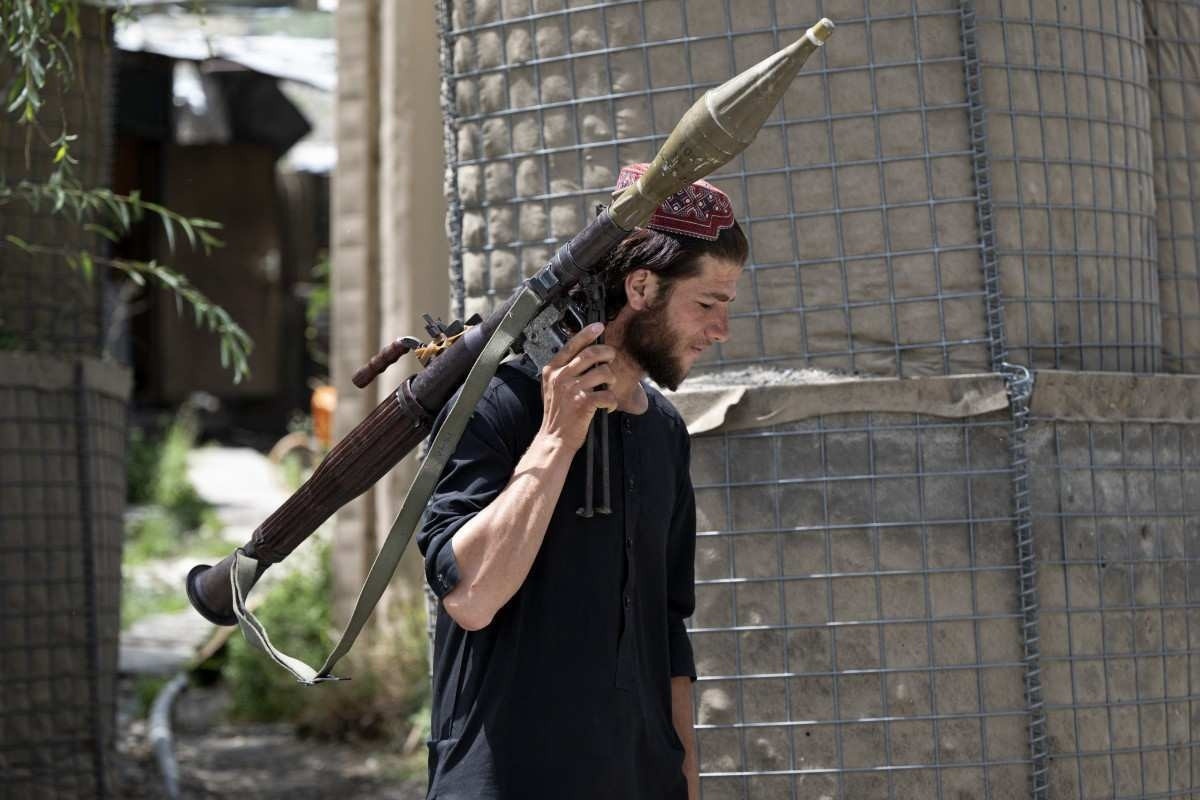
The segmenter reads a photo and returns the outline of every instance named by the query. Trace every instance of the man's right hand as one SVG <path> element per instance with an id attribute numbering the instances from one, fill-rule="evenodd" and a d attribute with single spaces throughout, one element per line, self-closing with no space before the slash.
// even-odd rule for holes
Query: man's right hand
<path id="1" fill-rule="evenodd" d="M 586 439 L 588 428 L 596 410 L 602 408 L 617 410 L 617 399 L 610 387 L 615 378 L 611 365 L 616 353 L 614 348 L 601 344 L 593 344 L 603 331 L 603 323 L 592 323 L 581 330 L 560 350 L 542 370 L 541 377 L 544 411 L 540 434 L 559 440 L 573 451 L 578 449 Z"/>

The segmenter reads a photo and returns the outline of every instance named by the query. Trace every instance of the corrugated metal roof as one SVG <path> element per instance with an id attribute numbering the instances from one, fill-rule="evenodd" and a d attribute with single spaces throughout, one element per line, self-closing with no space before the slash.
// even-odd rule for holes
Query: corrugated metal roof
<path id="1" fill-rule="evenodd" d="M 116 31 L 116 44 L 123 50 L 134 52 L 149 52 L 180 60 L 202 61 L 217 58 L 226 60 L 263 74 L 303 83 L 332 93 L 336 88 L 336 48 L 334 40 L 276 35 L 230 35 L 209 33 L 198 26 L 189 28 L 153 21 L 148 18 L 123 24 Z"/>

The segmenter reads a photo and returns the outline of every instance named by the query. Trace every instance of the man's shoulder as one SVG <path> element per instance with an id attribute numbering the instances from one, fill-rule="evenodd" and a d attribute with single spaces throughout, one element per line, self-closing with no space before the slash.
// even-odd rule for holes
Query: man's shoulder
<path id="1" fill-rule="evenodd" d="M 540 378 L 535 365 L 525 356 L 502 363 L 498 368 L 489 385 L 484 397 L 496 404 L 504 406 L 518 406 L 530 410 L 541 405 L 541 391 Z"/>
<path id="2" fill-rule="evenodd" d="M 513 361 L 503 363 L 498 367 L 489 384 L 472 411 L 471 424 L 483 423 L 499 429 L 511 429 L 523 421 L 533 418 L 540 419 L 541 411 L 540 382 L 531 376 L 528 371 L 517 367 Z M 457 402 L 462 390 L 461 386 L 449 402 L 438 412 L 434 426 L 435 431 L 440 428 L 451 408 Z"/>
<path id="3" fill-rule="evenodd" d="M 531 375 L 527 368 L 518 365 L 516 361 L 509 361 L 500 365 L 475 410 L 476 417 L 481 415 L 496 427 L 522 430 L 533 421 L 540 421 L 542 410 L 540 379 Z"/>
<path id="4" fill-rule="evenodd" d="M 668 428 L 672 434 L 684 437 L 688 436 L 686 423 L 677 409 L 662 393 L 658 388 L 648 381 L 643 381 L 643 387 L 649 400 L 648 417 L 657 420 Z"/>

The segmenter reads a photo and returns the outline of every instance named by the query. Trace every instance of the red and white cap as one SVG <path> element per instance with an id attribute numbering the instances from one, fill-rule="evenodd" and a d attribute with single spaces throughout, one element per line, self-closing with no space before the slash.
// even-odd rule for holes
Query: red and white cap
<path id="1" fill-rule="evenodd" d="M 731 228 L 735 222 L 731 202 L 726 194 L 705 180 L 699 180 L 684 187 L 661 202 L 645 225 L 650 228 L 670 233 L 690 236 L 712 241 L 717 239 L 721 230 Z M 626 166 L 620 171 L 614 195 L 637 181 L 649 169 L 649 164 L 641 163 Z"/>

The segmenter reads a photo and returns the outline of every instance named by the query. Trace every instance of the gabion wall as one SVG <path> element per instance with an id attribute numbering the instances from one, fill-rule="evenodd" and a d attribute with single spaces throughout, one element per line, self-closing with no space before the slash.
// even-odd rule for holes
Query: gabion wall
<path id="1" fill-rule="evenodd" d="M 752 263 L 739 290 L 730 342 L 718 348 L 708 368 L 769 364 L 900 375 L 968 373 L 988 369 L 985 272 L 980 263 L 981 223 L 993 237 L 1012 361 L 1042 368 L 1152 371 L 1159 366 L 1160 331 L 1149 86 L 1141 4 L 1132 0 L 1076 0 L 1059 4 L 870 2 L 843 0 L 782 4 L 758 0 L 630 0 L 569 8 L 553 0 L 448 1 L 446 100 L 452 165 L 452 222 L 461 304 L 467 313 L 486 309 L 535 269 L 607 199 L 620 165 L 650 158 L 686 108 L 702 92 L 789 41 L 824 14 L 839 24 L 831 44 L 811 60 L 753 146 L 714 178 L 730 193 L 752 243 Z M 991 165 L 981 173 L 974 158 L 982 151 Z"/>
<path id="2" fill-rule="evenodd" d="M 29 244 L 61 249 L 74 256 L 83 249 L 102 254 L 107 252 L 106 239 L 70 222 L 66 214 L 52 214 L 53 200 L 45 200 L 37 210 L 21 199 L 13 199 L 3 206 L 0 242 L 0 349 L 21 349 L 70 354 L 97 355 L 103 346 L 102 277 L 90 281 L 58 256 L 26 253 L 3 237 L 12 235 Z M 71 155 L 79 161 L 74 176 L 84 188 L 107 186 L 111 167 L 113 125 L 112 108 L 112 56 L 109 24 L 103 12 L 84 4 L 80 11 L 81 36 L 77 45 L 68 39 L 68 50 L 80 77 L 65 89 L 53 75 L 48 76 L 40 132 L 32 132 L 28 126 L 16 124 L 14 114 L 5 110 L 0 129 L 0 173 L 11 186 L 23 179 L 44 183 L 53 171 L 54 150 L 42 141 L 42 136 L 56 137 L 63 127 L 78 137 L 71 145 Z M 6 95 L 13 76 L 4 71 L 14 62 L 8 58 L 0 72 L 0 89 Z"/>
<path id="3" fill-rule="evenodd" d="M 0 352 L 0 697 L 0 797 L 24 800 L 55 800 L 112 796 L 109 781 L 114 732 L 119 618 L 126 406 L 131 376 L 119 367 L 89 359 L 70 362 L 48 356 Z"/>
<path id="4" fill-rule="evenodd" d="M 1193 795 L 1200 783 L 1190 755 L 1200 741 L 1191 713 L 1192 595 L 1191 439 L 1200 416 L 1200 387 L 1186 379 L 1116 375 L 1188 368 L 1190 323 L 1200 315 L 1190 183 L 1197 31 L 1195 4 L 1125 0 L 1034 2 L 658 0 L 565 7 L 555 0 L 443 0 L 452 276 L 465 312 L 486 310 L 547 258 L 607 198 L 620 164 L 649 159 L 682 113 L 699 94 L 792 39 L 822 15 L 839 24 L 835 36 L 804 70 L 755 144 L 714 178 L 729 191 L 753 244 L 728 342 L 701 368 L 714 380 L 747 380 L 743 402 L 773 426 L 726 424 L 693 440 L 693 474 L 699 508 L 697 611 L 691 625 L 698 658 L 697 721 L 704 797 L 1160 797 Z M 937 379 L 847 383 L 842 404 L 810 403 L 811 386 L 770 368 L 801 366 L 905 377 L 943 375 L 964 400 L 979 389 L 964 373 L 989 372 L 1002 388 L 1001 405 L 935 412 L 925 404 Z"/>
<path id="5" fill-rule="evenodd" d="M 889 797 L 1019 797 L 1027 791 L 1029 769 L 1010 500 L 1006 414 L 957 421 L 891 413 L 826 415 L 786 425 L 696 438 L 693 443 L 693 473 L 699 512 L 697 609 L 691 626 L 699 673 L 697 730 L 705 798 Z"/>
<path id="6" fill-rule="evenodd" d="M 1045 690 L 1051 797 L 1149 797 L 1194 796 L 1200 786 L 1200 762 L 1194 755 L 1200 736 L 1200 720 L 1194 713 L 1194 684 L 1200 673 L 1200 651 L 1190 629 L 1199 619 L 1197 528 L 1200 514 L 1200 427 L 1190 412 L 1197 397 L 1197 383 L 1159 378 L 1142 388 L 1171 397 L 1175 419 L 1157 420 L 1130 407 L 1127 419 L 1063 420 L 1037 409 L 1030 439 L 1034 500 L 1034 528 L 1039 564 L 1043 682 Z"/>
<path id="7" fill-rule="evenodd" d="M 990 158 L 996 241 L 1010 361 L 1035 368 L 1151 372 L 1158 369 L 1160 358 L 1159 297 L 1155 256 L 1153 162 L 1150 131 L 1150 96 L 1144 39 L 1143 4 L 1138 0 L 1080 0 L 1016 3 L 987 0 L 978 7 L 978 54 L 982 69 L 982 104 L 987 116 L 985 148 Z"/>
<path id="8" fill-rule="evenodd" d="M 1196 380 L 1043 372 L 1035 386 L 1028 449 L 1038 600 L 1027 612 L 1022 603 L 1009 417 L 1004 411 L 950 419 L 890 412 L 833 413 L 840 403 L 826 400 L 813 416 L 769 427 L 730 426 L 694 437 L 692 473 L 698 501 L 697 608 L 691 627 L 700 677 L 696 689 L 703 798 L 1029 798 L 1035 770 L 1043 777 L 1041 798 L 1192 796 L 1200 787 L 1193 754 L 1200 741 L 1200 721 L 1192 714 L 1193 684 L 1200 672 L 1200 647 L 1189 632 L 1200 619 L 1196 542 L 1200 489 L 1200 384 Z M 1028 699 L 1022 627 L 1040 624 L 1040 700 Z M 912 406 L 921 380 L 877 384 L 875 407 Z M 1031 756 L 1030 715 L 1044 715 L 1046 733 Z M 752 387 L 743 400 L 760 416 L 773 405 Z"/>
<path id="9" fill-rule="evenodd" d="M 1194 373 L 1200 371 L 1200 245 L 1197 237 L 1200 220 L 1200 144 L 1196 134 L 1200 127 L 1200 5 L 1172 0 L 1147 0 L 1145 5 L 1147 46 L 1151 93 L 1155 163 L 1154 167 L 1160 291 L 1162 300 L 1163 366 L 1166 371 Z"/>
<path id="10" fill-rule="evenodd" d="M 89 279 L 58 255 L 28 254 L 3 237 L 11 235 L 30 245 L 55 248 L 75 257 L 82 250 L 105 256 L 106 240 L 87 231 L 67 213 L 52 213 L 52 200 L 34 209 L 17 196 L 0 209 L 0 455 L 0 798 L 110 798 L 119 619 L 126 404 L 130 377 L 116 366 L 95 359 L 105 349 L 104 268 Z M 48 76 L 39 133 L 17 124 L 8 111 L 0 125 L 0 172 L 11 186 L 23 179 L 44 183 L 52 172 L 54 151 L 41 140 L 65 130 L 79 137 L 71 144 L 75 177 L 85 189 L 109 185 L 113 134 L 111 29 L 107 11 L 81 3 L 79 41 L 64 40 L 78 76 L 69 87 Z M 7 97 L 12 75 L 0 71 L 0 88 Z"/>

